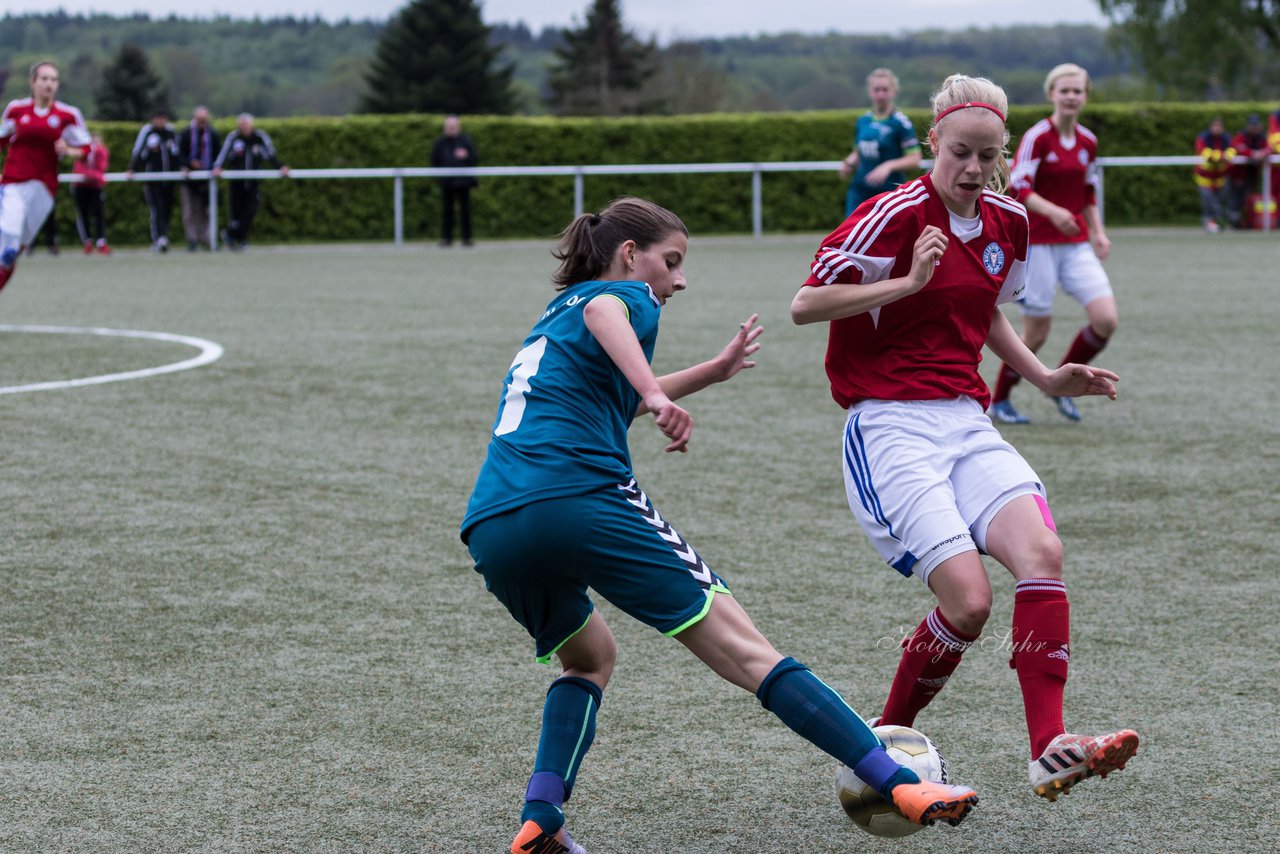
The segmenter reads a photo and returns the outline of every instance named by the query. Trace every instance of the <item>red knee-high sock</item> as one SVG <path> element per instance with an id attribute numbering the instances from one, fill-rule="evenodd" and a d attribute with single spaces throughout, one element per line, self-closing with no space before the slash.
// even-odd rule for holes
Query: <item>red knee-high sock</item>
<path id="1" fill-rule="evenodd" d="M 1020 381 L 1021 376 L 1006 364 L 1002 364 L 998 373 L 996 384 L 992 397 L 992 402 L 997 403 L 1005 400 L 1009 397 L 1012 387 Z"/>
<path id="2" fill-rule="evenodd" d="M 943 687 L 959 664 L 964 652 L 977 637 L 962 634 L 948 623 L 936 607 L 902 644 L 904 650 L 881 719 L 881 724 L 912 725 L 917 715 Z"/>
<path id="3" fill-rule="evenodd" d="M 1078 333 L 1069 347 L 1060 364 L 1073 363 L 1087 364 L 1100 352 L 1107 346 L 1110 339 L 1099 334 L 1087 323 Z"/>
<path id="4" fill-rule="evenodd" d="M 1063 720 L 1063 696 L 1068 673 L 1069 651 L 1069 606 L 1064 583 L 1059 579 L 1044 578 L 1021 580 L 1016 587 L 1011 641 L 1014 650 L 1009 665 L 1015 669 L 1022 691 L 1032 757 L 1040 756 L 1051 740 L 1065 731 Z"/>

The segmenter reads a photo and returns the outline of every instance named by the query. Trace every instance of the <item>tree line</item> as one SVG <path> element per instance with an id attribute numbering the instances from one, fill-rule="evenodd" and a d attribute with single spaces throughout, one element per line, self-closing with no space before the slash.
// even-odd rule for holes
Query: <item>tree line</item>
<path id="1" fill-rule="evenodd" d="M 246 20 L 49 13 L 0 17 L 0 88 L 6 99 L 26 94 L 26 66 L 50 55 L 63 66 L 62 98 L 101 119 L 140 119 L 158 107 L 184 113 L 199 102 L 221 115 L 244 111 L 265 115 L 344 115 L 350 113 L 454 112 L 476 114 L 640 115 L 851 108 L 867 103 L 862 83 L 871 68 L 888 65 L 901 79 L 900 103 L 922 106 L 943 76 L 958 70 L 989 76 L 1004 85 L 1013 103 L 1041 103 L 1044 72 L 1059 61 L 1074 61 L 1090 69 L 1098 101 L 1273 98 L 1280 85 L 1280 4 L 1215 0 L 1191 0 L 1183 6 L 1099 0 L 1115 23 L 1108 29 L 1073 25 L 927 30 L 897 35 L 795 34 L 678 41 L 663 47 L 626 25 L 622 0 L 588 0 L 575 26 L 532 32 L 524 23 L 485 24 L 477 0 L 411 0 L 386 22 L 284 18 Z"/>

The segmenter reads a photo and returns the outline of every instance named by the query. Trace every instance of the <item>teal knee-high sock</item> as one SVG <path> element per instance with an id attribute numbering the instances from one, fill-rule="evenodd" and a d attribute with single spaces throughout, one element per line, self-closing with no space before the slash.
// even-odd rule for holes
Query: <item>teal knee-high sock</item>
<path id="1" fill-rule="evenodd" d="M 544 707 L 541 733 L 535 767 L 526 791 L 526 803 L 521 816 L 522 821 L 535 820 L 547 835 L 554 835 L 563 825 L 564 819 L 561 807 L 569 798 L 583 757 L 592 744 L 596 727 L 596 714 L 602 700 L 602 690 L 591 681 L 577 677 L 561 677 L 553 682 L 548 691 Z"/>
<path id="2" fill-rule="evenodd" d="M 890 758 L 878 738 L 838 693 L 815 676 L 802 664 L 789 657 L 779 662 L 761 683 L 756 693 L 762 705 L 781 719 L 786 725 L 819 748 L 841 761 L 889 801 L 889 792 L 899 784 L 921 782 L 916 774 Z"/>

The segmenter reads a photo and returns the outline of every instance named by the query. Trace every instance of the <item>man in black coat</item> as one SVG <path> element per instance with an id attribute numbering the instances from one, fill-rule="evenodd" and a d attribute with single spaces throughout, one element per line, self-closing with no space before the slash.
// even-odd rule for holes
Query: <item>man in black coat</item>
<path id="1" fill-rule="evenodd" d="M 158 108 L 148 123 L 142 126 L 135 141 L 127 171 L 129 178 L 136 172 L 177 172 L 181 167 L 177 132 L 171 123 L 168 109 Z M 168 235 L 174 200 L 174 184 L 168 180 L 143 183 L 143 190 L 150 214 L 150 231 L 153 252 L 167 252 L 169 247 Z"/>
<path id="2" fill-rule="evenodd" d="M 224 170 L 260 170 L 267 166 L 278 169 L 282 177 L 288 177 L 289 168 L 280 162 L 271 138 L 265 131 L 255 128 L 253 115 L 242 112 L 237 118 L 237 128 L 228 134 L 214 163 L 213 174 L 219 178 Z M 250 229 L 261 202 L 258 180 L 252 179 L 229 180 L 229 218 L 223 237 L 230 250 L 237 251 L 247 248 Z"/>
<path id="3" fill-rule="evenodd" d="M 476 178 L 469 176 L 438 178 L 443 195 L 442 246 L 452 245 L 454 229 L 454 208 L 456 203 L 460 216 L 463 245 L 470 246 L 473 242 L 470 196 L 471 188 L 477 185 Z M 435 142 L 431 151 L 430 167 L 441 168 L 474 167 L 479 163 L 475 146 L 470 137 L 460 132 L 460 121 L 458 115 L 449 115 L 445 120 L 442 134 Z"/>

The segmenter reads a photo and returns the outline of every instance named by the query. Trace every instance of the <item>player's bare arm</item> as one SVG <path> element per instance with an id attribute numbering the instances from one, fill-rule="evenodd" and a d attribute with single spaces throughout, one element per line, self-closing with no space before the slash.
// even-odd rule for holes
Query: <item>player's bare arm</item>
<path id="1" fill-rule="evenodd" d="M 1031 212 L 1047 218 L 1063 235 L 1074 236 L 1079 234 L 1080 230 L 1074 215 L 1068 210 L 1050 201 L 1038 193 L 1032 192 L 1023 201 L 1025 207 Z"/>
<path id="2" fill-rule="evenodd" d="M 1089 232 L 1090 243 L 1097 257 L 1102 261 L 1106 261 L 1109 256 L 1111 244 L 1104 230 L 1099 211 L 1096 205 L 1086 207 L 1083 213 Z"/>
<path id="3" fill-rule="evenodd" d="M 665 451 L 686 451 L 693 427 L 690 414 L 674 403 L 660 385 L 627 318 L 625 307 L 614 297 L 605 295 L 592 299 L 583 310 L 584 322 L 609 357 L 641 396 L 643 404 L 642 409 L 655 415 L 655 423 L 670 441 Z"/>
<path id="4" fill-rule="evenodd" d="M 993 312 L 991 328 L 986 343 L 992 352 L 1039 389 L 1049 395 L 1074 397 L 1093 395 L 1105 396 L 1114 400 L 1116 396 L 1115 384 L 1120 377 L 1112 371 L 1092 366 L 1068 363 L 1050 371 L 1026 345 L 998 306 Z"/>
<path id="5" fill-rule="evenodd" d="M 854 285 L 841 283 L 816 287 L 803 285 L 793 300 L 790 312 L 794 324 L 801 325 L 855 316 L 890 303 L 921 290 L 932 278 L 936 263 L 946 250 L 947 239 L 941 230 L 933 226 L 926 226 L 914 244 L 912 266 L 906 276 L 871 283 Z"/>
<path id="6" fill-rule="evenodd" d="M 758 325 L 758 314 L 753 314 L 744 322 L 739 325 L 739 329 L 723 350 L 713 358 L 685 369 L 658 377 L 658 383 L 671 400 L 678 400 L 714 384 L 726 381 L 738 374 L 741 370 L 754 367 L 757 363 L 750 357 L 760 350 L 758 339 L 765 329 Z M 637 416 L 649 410 L 642 404 Z"/>

